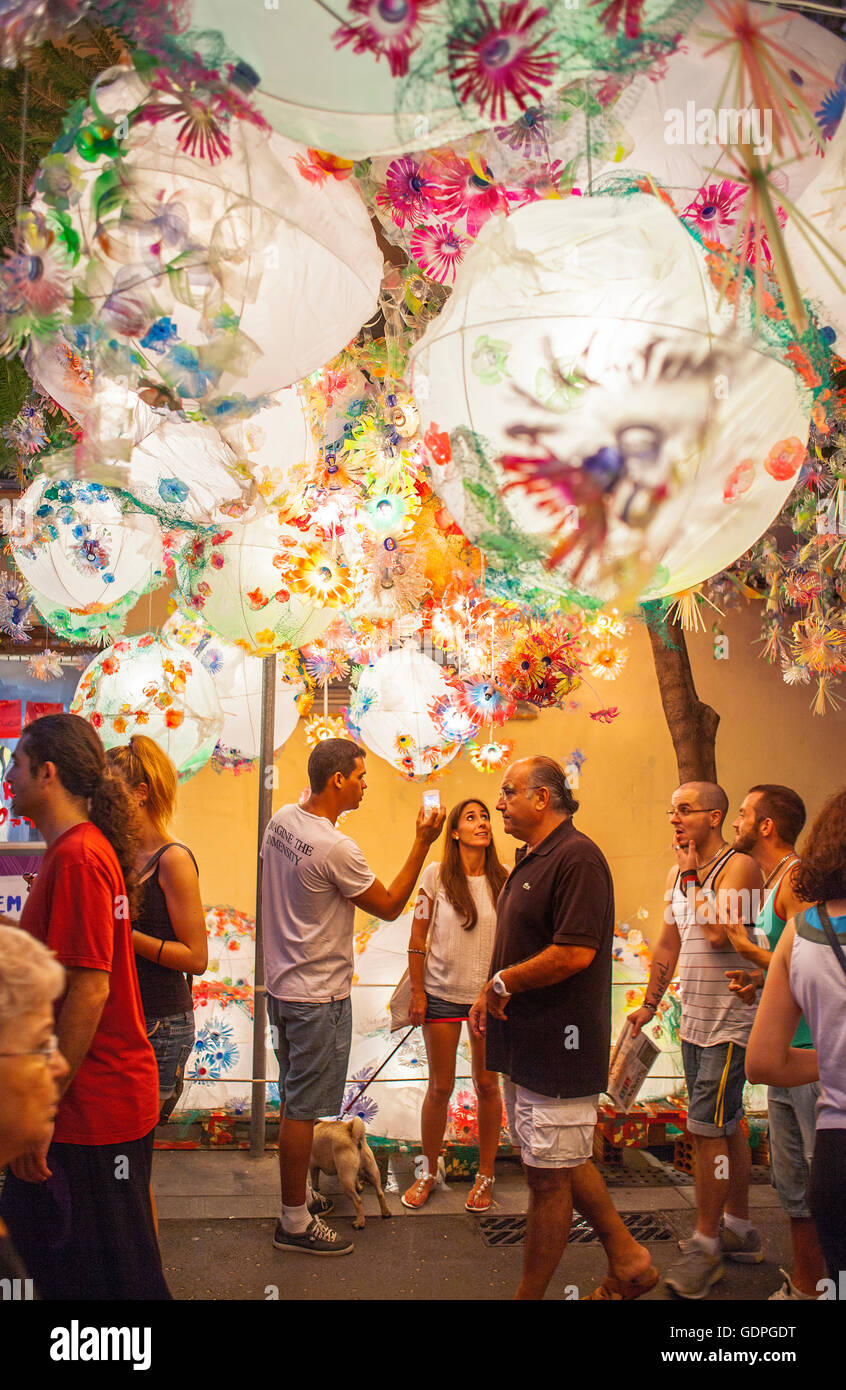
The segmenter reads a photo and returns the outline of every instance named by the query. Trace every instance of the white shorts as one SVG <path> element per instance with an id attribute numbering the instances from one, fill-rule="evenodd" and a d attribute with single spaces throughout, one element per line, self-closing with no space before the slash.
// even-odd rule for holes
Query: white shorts
<path id="1" fill-rule="evenodd" d="M 597 1118 L 598 1095 L 586 1097 L 559 1099 L 542 1095 L 514 1084 L 503 1076 L 503 1092 L 512 1142 L 520 1151 L 523 1161 L 531 1167 L 550 1169 L 575 1168 L 592 1157 L 594 1132 Z"/>

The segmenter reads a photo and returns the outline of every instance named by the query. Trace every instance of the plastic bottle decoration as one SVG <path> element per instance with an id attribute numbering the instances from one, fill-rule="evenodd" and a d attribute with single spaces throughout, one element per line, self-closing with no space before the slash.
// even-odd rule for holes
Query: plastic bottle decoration
<path id="1" fill-rule="evenodd" d="M 260 756 L 261 744 L 262 662 L 220 638 L 201 622 L 176 611 L 163 627 L 162 635 L 168 642 L 186 647 L 200 662 L 213 678 L 224 716 L 224 724 L 211 759 L 212 766 L 218 771 L 228 769 L 237 773 L 254 765 Z M 293 653 L 278 657 L 275 699 L 274 756 L 278 755 L 310 703 L 299 660 Z"/>
<path id="2" fill-rule="evenodd" d="M 459 750 L 459 742 L 448 742 L 439 731 L 429 713 L 429 705 L 440 697 L 447 698 L 450 692 L 441 669 L 437 664 L 417 650 L 415 643 L 408 643 L 401 648 L 378 658 L 362 671 L 349 708 L 349 724 L 367 748 L 388 762 L 410 780 L 426 777 L 446 766 Z"/>
<path id="3" fill-rule="evenodd" d="M 303 177 L 297 162 L 306 153 L 286 139 L 238 118 L 222 122 L 218 108 L 181 86 L 182 78 L 161 68 L 150 81 L 117 67 L 101 75 L 92 89 L 90 108 L 69 117 L 66 132 L 38 172 L 35 210 L 61 219 L 75 321 L 88 334 L 95 367 L 133 387 L 142 386 L 152 404 L 196 402 L 211 422 L 254 411 L 273 392 L 314 371 L 350 340 L 375 309 L 383 260 L 357 190 L 334 181 L 323 187 Z"/>
<path id="4" fill-rule="evenodd" d="M 322 633 L 344 605 L 332 591 L 344 582 L 345 571 L 329 557 L 329 546 L 307 549 L 308 537 L 277 519 L 277 513 L 266 510 L 247 523 L 230 520 L 217 532 L 197 534 L 176 556 L 176 571 L 183 609 L 200 617 L 215 633 L 254 656 L 305 645 Z"/>
<path id="5" fill-rule="evenodd" d="M 136 511 L 125 511 L 119 494 L 94 482 L 76 482 L 40 477 L 27 490 L 21 499 L 11 540 L 12 555 L 23 576 L 32 587 L 37 608 L 40 598 L 77 616 L 96 616 L 114 609 L 131 591 L 137 598 L 164 578 L 161 530 L 155 518 Z"/>
<path id="6" fill-rule="evenodd" d="M 412 352 L 414 389 L 425 438 L 439 441 L 433 485 L 466 536 L 485 551 L 490 565 L 560 593 L 575 585 L 604 599 L 646 591 L 651 598 L 694 585 L 744 552 L 779 510 L 803 459 L 810 407 L 793 372 L 776 359 L 773 342 L 733 330 L 731 306 L 719 303 L 698 246 L 660 199 L 636 194 L 626 199 L 609 197 L 538 202 L 485 224 L 458 277 L 455 292 Z M 479 367 L 478 344 L 496 338 L 501 368 L 495 380 Z M 732 487 L 740 469 L 743 486 Z"/>
<path id="7" fill-rule="evenodd" d="M 150 633 L 122 639 L 93 659 L 81 677 L 71 704 L 71 712 L 88 719 L 99 734 L 106 748 L 127 742 L 135 733 L 142 733 L 158 742 L 176 766 L 180 781 L 188 780 L 209 761 L 223 727 L 224 717 L 213 679 L 199 660 L 182 647 Z"/>

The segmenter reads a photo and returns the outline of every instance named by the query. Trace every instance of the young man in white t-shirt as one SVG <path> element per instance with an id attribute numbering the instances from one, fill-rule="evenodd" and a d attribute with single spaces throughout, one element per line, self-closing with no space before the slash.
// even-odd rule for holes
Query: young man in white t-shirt
<path id="1" fill-rule="evenodd" d="M 268 1015 L 274 1047 L 280 1067 L 281 1118 L 279 1144 L 282 1209 L 272 1242 L 277 1249 L 338 1256 L 354 1249 L 308 1209 L 306 1188 L 315 1119 L 338 1114 L 342 1105 L 351 1040 L 350 992 L 353 972 L 353 931 L 356 906 L 384 920 L 393 922 L 406 908 L 429 849 L 442 830 L 445 810 L 418 814 L 414 840 L 407 860 L 388 888 L 374 877 L 355 841 L 335 828 L 339 814 L 359 807 L 365 791 L 365 750 L 348 739 L 328 739 L 317 744 L 308 761 L 310 794 L 303 804 L 282 806 L 267 825 L 262 848 L 262 923 Z"/>

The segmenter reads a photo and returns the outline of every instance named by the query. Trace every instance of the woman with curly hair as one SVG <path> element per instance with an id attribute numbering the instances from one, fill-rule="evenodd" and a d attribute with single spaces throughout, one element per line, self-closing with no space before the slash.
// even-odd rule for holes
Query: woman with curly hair
<path id="1" fill-rule="evenodd" d="M 21 916 L 20 927 L 52 950 L 67 972 L 67 987 L 56 1010 L 57 1047 L 68 1063 L 54 1125 L 13 1162 L 0 1199 L 0 1213 L 43 1299 L 169 1299 L 156 1238 L 149 1186 L 158 1107 L 158 1069 L 146 1034 L 132 946 L 130 916 L 139 833 L 137 814 L 123 778 L 109 765 L 100 739 L 87 721 L 74 715 L 58 714 L 40 718 L 24 728 L 7 773 L 14 813 L 32 819 L 46 842 L 46 852 Z"/>
<path id="2" fill-rule="evenodd" d="M 750 1082 L 788 1087 L 820 1080 L 823 1086 L 816 1117 L 816 1138 L 811 1170 L 809 1201 L 819 1240 L 833 1281 L 846 1266 L 846 788 L 830 798 L 814 822 L 794 876 L 794 887 L 799 898 L 814 904 L 790 919 L 774 953 L 747 1048 L 746 1069 Z M 801 1014 L 805 1013 L 815 1048 L 795 1048 L 790 1045 Z"/>
<path id="3" fill-rule="evenodd" d="M 184 1069 L 193 1047 L 195 1032 L 190 976 L 204 973 L 208 964 L 207 936 L 196 862 L 190 849 L 170 837 L 169 825 L 174 813 L 178 781 L 174 764 L 151 738 L 134 735 L 127 744 L 110 749 L 108 759 L 123 775 L 137 805 L 141 828 L 136 864 L 141 903 L 134 919 L 133 942 L 146 1027 L 159 1067 L 160 1124 L 167 1121 L 182 1091 Z"/>
<path id="4" fill-rule="evenodd" d="M 449 1100 L 454 1086 L 457 1050 L 462 1024 L 487 979 L 496 924 L 495 904 L 507 875 L 494 845 L 488 808 L 478 799 L 466 799 L 453 808 L 447 820 L 443 863 L 430 864 L 422 874 L 409 947 L 409 973 L 411 985 L 410 1022 L 422 1025 L 429 1066 L 429 1083 L 422 1110 L 422 1138 L 423 1172 L 401 1198 L 405 1207 L 418 1208 L 425 1204 L 436 1182 L 439 1154 L 445 1132 Z M 479 1127 L 479 1170 L 466 1203 L 467 1211 L 478 1212 L 489 1210 L 502 1117 L 502 1102 L 498 1075 L 485 1069 L 484 1038 L 476 1038 L 468 1024 Z"/>

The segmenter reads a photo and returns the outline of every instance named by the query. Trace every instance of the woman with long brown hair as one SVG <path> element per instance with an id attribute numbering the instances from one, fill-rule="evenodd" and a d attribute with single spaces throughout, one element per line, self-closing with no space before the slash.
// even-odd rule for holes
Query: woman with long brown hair
<path id="1" fill-rule="evenodd" d="M 446 821 L 444 862 L 429 864 L 422 875 L 409 944 L 410 1022 L 422 1025 L 429 1066 L 429 1083 L 422 1110 L 422 1138 L 423 1172 L 401 1198 L 406 1207 L 419 1208 L 426 1202 L 436 1182 L 438 1158 L 446 1127 L 448 1104 L 454 1086 L 457 1049 L 462 1025 L 487 978 L 496 924 L 495 904 L 507 875 L 494 845 L 488 808 L 479 800 L 471 797 L 455 806 Z M 484 1041 L 469 1031 L 479 1130 L 479 1169 L 465 1207 L 477 1213 L 490 1208 L 494 1163 L 501 1129 L 502 1103 L 498 1075 L 485 1068 Z"/>
<path id="2" fill-rule="evenodd" d="M 178 781 L 175 766 L 153 739 L 137 734 L 127 744 L 112 748 L 108 754 L 110 764 L 120 770 L 137 807 L 140 835 L 135 866 L 140 899 L 132 936 L 146 1029 L 159 1067 L 160 1123 L 166 1123 L 182 1092 L 184 1069 L 193 1047 L 195 1035 L 192 992 L 185 975 L 204 974 L 208 961 L 206 929 L 195 858 L 187 847 L 173 840 L 168 829 L 174 813 Z"/>
<path id="3" fill-rule="evenodd" d="M 794 892 L 809 905 L 790 919 L 773 954 L 746 1053 L 746 1070 L 749 1081 L 787 1088 L 820 1080 L 823 1090 L 817 1104 L 815 1144 L 810 1173 L 809 1204 L 832 1281 L 827 1297 L 837 1297 L 837 1281 L 846 1264 L 846 788 L 829 798 L 813 824 L 793 879 Z M 806 1017 L 814 1045 L 812 1049 L 791 1046 L 801 1013 Z"/>

